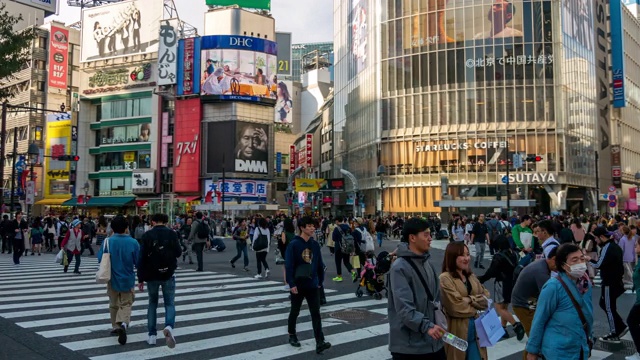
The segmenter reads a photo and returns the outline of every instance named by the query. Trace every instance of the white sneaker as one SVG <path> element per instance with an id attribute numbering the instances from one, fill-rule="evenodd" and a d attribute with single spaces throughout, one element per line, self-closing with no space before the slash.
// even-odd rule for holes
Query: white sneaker
<path id="1" fill-rule="evenodd" d="M 147 342 L 150 345 L 156 346 L 157 336 L 155 335 L 149 335 Z"/>
<path id="2" fill-rule="evenodd" d="M 264 277 L 260 274 L 258 274 L 253 277 L 256 279 L 261 279 Z"/>
<path id="3" fill-rule="evenodd" d="M 284 291 L 289 292 L 290 290 L 290 286 L 287 284 L 286 284 L 283 289 Z"/>
<path id="4" fill-rule="evenodd" d="M 175 348 L 176 344 L 176 341 L 172 331 L 172 327 L 170 326 L 166 326 L 163 331 L 164 337 L 165 335 L 166 345 L 171 349 Z"/>
<path id="5" fill-rule="evenodd" d="M 625 357 L 625 360 L 640 360 L 640 353 L 637 353 L 636 351 L 636 353 L 630 356 Z"/>
<path id="6" fill-rule="evenodd" d="M 268 269 L 266 269 L 265 274 L 265 278 L 269 277 L 270 273 L 270 270 Z"/>

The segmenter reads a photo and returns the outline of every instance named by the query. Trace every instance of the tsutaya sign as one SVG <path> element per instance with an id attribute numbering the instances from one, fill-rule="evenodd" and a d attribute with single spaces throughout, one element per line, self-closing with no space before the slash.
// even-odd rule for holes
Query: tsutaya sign
<path id="1" fill-rule="evenodd" d="M 557 184 L 557 174 L 553 173 L 510 173 L 509 176 L 509 183 L 514 184 Z M 502 173 L 499 177 L 498 182 L 503 182 L 502 180 L 506 175 Z"/>
<path id="2" fill-rule="evenodd" d="M 506 141 L 490 141 L 488 142 L 485 141 L 481 142 L 467 143 L 469 142 L 460 143 L 430 144 L 422 145 L 424 144 L 416 144 L 416 152 L 440 151 L 459 150 L 466 150 L 470 148 L 481 149 L 494 148 L 494 149 L 507 147 Z"/>

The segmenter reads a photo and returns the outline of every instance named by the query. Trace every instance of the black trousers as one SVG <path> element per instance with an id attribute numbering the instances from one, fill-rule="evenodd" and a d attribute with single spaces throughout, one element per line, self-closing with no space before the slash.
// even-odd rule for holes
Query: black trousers
<path id="1" fill-rule="evenodd" d="M 25 251 L 24 240 L 22 239 L 12 239 L 13 247 L 13 258 L 14 264 L 20 264 L 20 258 L 23 254 Z"/>
<path id="2" fill-rule="evenodd" d="M 349 261 L 350 259 L 350 254 L 345 254 L 341 251 L 340 246 L 336 243 L 334 259 L 335 258 L 336 269 L 338 276 L 342 276 L 342 265 L 343 263 L 349 273 L 351 273 L 352 269 L 353 269 Z"/>
<path id="3" fill-rule="evenodd" d="M 640 352 L 640 304 L 635 304 L 632 308 L 627 318 L 627 323 L 629 327 L 629 331 L 632 337 L 634 344 L 636 348 L 636 352 Z"/>
<path id="4" fill-rule="evenodd" d="M 392 357 L 392 360 L 446 360 L 446 356 L 444 348 L 441 348 L 440 350 L 434 353 L 420 354 L 409 354 L 391 353 Z"/>
<path id="5" fill-rule="evenodd" d="M 606 313 L 611 333 L 615 334 L 616 336 L 624 330 L 626 326 L 623 320 L 617 311 L 617 300 L 625 291 L 623 283 L 621 281 L 619 284 L 613 285 L 604 285 L 603 283 L 599 304 L 602 309 Z"/>
<path id="6" fill-rule="evenodd" d="M 291 335 L 296 335 L 296 323 L 299 315 L 303 300 L 306 299 L 311 316 L 314 336 L 317 343 L 324 341 L 324 336 L 322 330 L 320 311 L 320 304 L 319 289 L 304 289 L 298 288 L 298 294 L 291 294 L 291 307 L 288 319 L 288 333 Z"/>
<path id="7" fill-rule="evenodd" d="M 192 246 L 192 250 L 196 253 L 197 263 L 197 271 L 203 271 L 203 253 L 205 245 L 205 243 L 194 243 Z"/>
<path id="8" fill-rule="evenodd" d="M 259 276 L 262 272 L 262 267 L 264 266 L 265 271 L 270 269 L 266 260 L 268 253 L 269 252 L 262 252 L 256 252 L 257 272 Z"/>
<path id="9" fill-rule="evenodd" d="M 81 248 L 80 255 L 82 255 L 84 253 L 85 249 L 88 249 L 90 253 L 90 256 L 94 256 L 95 254 L 91 244 L 92 243 L 92 239 L 88 240 L 83 240 L 81 243 Z"/>

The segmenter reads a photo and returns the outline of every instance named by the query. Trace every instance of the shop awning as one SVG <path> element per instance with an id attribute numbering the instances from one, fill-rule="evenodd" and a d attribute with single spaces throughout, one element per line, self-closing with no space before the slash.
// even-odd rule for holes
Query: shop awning
<path id="1" fill-rule="evenodd" d="M 86 205 L 89 207 L 101 207 L 99 206 L 107 207 L 109 206 L 114 207 L 118 207 L 127 205 L 131 202 L 137 198 L 134 196 L 120 196 L 114 197 L 102 196 L 97 197 L 91 197 Z"/>
<path id="2" fill-rule="evenodd" d="M 52 198 L 48 198 L 50 199 L 45 198 L 45 199 L 40 200 L 35 203 L 37 205 L 48 205 L 67 206 L 63 204 L 72 199 L 67 198 L 60 199 Z"/>
<path id="3" fill-rule="evenodd" d="M 75 197 L 72 198 L 65 201 L 60 205 L 65 206 L 69 206 L 74 207 L 79 205 L 77 201 L 78 199 Z M 81 206 L 85 204 L 80 204 Z"/>
<path id="4" fill-rule="evenodd" d="M 188 203 L 189 203 L 196 200 L 200 200 L 201 198 L 201 196 L 178 196 L 175 198 L 181 202 Z"/>

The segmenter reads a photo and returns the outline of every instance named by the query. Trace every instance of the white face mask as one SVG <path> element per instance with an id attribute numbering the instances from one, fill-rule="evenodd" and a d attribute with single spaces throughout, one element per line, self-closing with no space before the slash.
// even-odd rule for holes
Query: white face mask
<path id="1" fill-rule="evenodd" d="M 575 278 L 580 278 L 584 275 L 587 270 L 587 265 L 584 263 L 579 263 L 569 266 L 570 270 L 568 274 Z"/>

